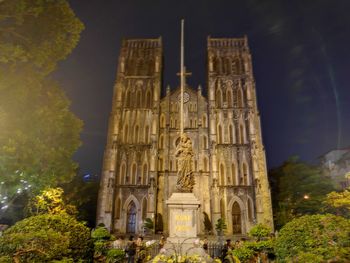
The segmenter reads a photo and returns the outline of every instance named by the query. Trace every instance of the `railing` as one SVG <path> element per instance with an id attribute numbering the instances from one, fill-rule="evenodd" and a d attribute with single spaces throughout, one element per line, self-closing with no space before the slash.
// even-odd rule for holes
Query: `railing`
<path id="1" fill-rule="evenodd" d="M 140 258 L 144 259 L 143 260 L 142 262 L 147 262 L 149 261 L 145 259 L 151 259 L 153 258 L 160 253 L 159 241 L 155 241 L 149 246 L 144 246 L 142 250 L 137 249 L 136 253 L 134 257 L 134 262 L 136 262 Z M 217 258 L 221 258 L 222 256 L 222 252 L 224 248 L 224 244 L 216 241 L 209 241 L 208 244 L 207 248 L 205 251 L 210 257 L 214 259 Z M 126 251 L 128 245 L 124 244 L 113 248 L 123 249 L 122 250 Z M 127 254 L 125 260 L 124 262 L 127 262 Z"/>
<path id="2" fill-rule="evenodd" d="M 215 258 L 220 258 L 222 255 L 222 251 L 224 247 L 224 245 L 218 242 L 208 242 L 208 247 L 207 251 L 206 251 L 209 256 L 214 259 Z"/>

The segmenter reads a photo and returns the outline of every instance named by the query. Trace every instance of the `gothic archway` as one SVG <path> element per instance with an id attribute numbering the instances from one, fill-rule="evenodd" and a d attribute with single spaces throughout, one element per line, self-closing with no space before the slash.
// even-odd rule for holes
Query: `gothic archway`
<path id="1" fill-rule="evenodd" d="M 132 201 L 131 201 L 128 206 L 127 211 L 127 227 L 126 232 L 129 233 L 136 233 L 136 227 L 137 211 L 135 203 Z"/>
<path id="2" fill-rule="evenodd" d="M 242 232 L 242 219 L 241 210 L 239 204 L 236 202 L 235 201 L 232 207 L 232 228 L 233 234 L 241 234 Z"/>

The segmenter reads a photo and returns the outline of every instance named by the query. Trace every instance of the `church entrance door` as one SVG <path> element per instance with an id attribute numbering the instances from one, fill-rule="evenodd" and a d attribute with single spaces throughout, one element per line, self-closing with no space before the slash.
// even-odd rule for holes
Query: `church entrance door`
<path id="1" fill-rule="evenodd" d="M 236 202 L 234 202 L 232 209 L 232 218 L 233 234 L 240 234 L 242 233 L 241 228 L 241 210 L 239 204 Z"/>
<path id="2" fill-rule="evenodd" d="M 127 233 L 130 233 L 135 234 L 136 232 L 136 221 L 137 211 L 135 203 L 132 201 L 131 201 L 128 207 L 127 212 Z"/>

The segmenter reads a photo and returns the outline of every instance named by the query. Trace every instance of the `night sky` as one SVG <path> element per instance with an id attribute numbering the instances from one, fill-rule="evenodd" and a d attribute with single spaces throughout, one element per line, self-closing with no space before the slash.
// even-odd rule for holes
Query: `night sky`
<path id="1" fill-rule="evenodd" d="M 187 81 L 193 88 L 201 84 L 206 90 L 206 40 L 208 35 L 215 37 L 241 37 L 247 34 L 252 54 L 259 108 L 261 115 L 263 136 L 269 168 L 277 166 L 292 155 L 299 155 L 303 161 L 315 162 L 319 156 L 332 149 L 350 146 L 350 11 L 350 0 L 308 0 L 282 0 L 268 1 L 257 0 L 205 1 L 127 0 L 70 0 L 72 9 L 85 25 L 79 44 L 66 61 L 61 62 L 54 76 L 60 83 L 72 102 L 71 108 L 85 123 L 81 137 L 83 144 L 74 157 L 80 164 L 81 173 L 100 174 L 107 132 L 108 117 L 111 110 L 112 94 L 120 46 L 123 38 L 154 38 L 162 36 L 164 48 L 164 67 L 163 90 L 168 83 L 173 89 L 180 82 L 175 74 L 179 71 L 180 23 L 181 18 L 185 18 L 185 65 L 192 75 Z"/>

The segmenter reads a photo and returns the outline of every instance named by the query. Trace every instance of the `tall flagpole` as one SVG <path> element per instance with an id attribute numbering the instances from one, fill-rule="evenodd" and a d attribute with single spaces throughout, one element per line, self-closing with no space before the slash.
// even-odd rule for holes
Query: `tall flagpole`
<path id="1" fill-rule="evenodd" d="M 181 95 L 180 118 L 180 134 L 181 136 L 184 132 L 184 118 L 183 114 L 184 110 L 184 89 L 185 81 L 184 62 L 184 19 L 182 19 L 181 22 L 181 50 L 180 69 L 180 73 L 181 79 L 180 77 L 181 89 Z"/>

